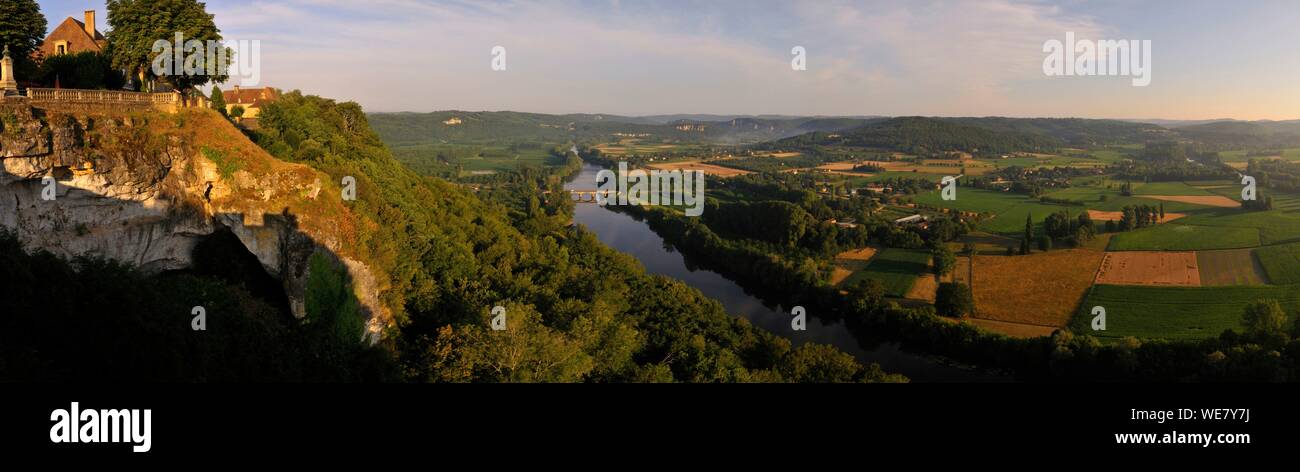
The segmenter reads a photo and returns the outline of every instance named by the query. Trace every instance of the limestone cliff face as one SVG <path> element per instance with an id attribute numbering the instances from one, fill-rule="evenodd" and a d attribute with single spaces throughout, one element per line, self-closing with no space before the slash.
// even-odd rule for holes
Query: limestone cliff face
<path id="1" fill-rule="evenodd" d="M 353 287 L 367 319 L 368 335 L 374 341 L 391 319 L 378 297 L 385 284 L 346 244 L 356 224 L 343 204 L 337 186 L 323 180 L 326 176 L 304 166 L 280 162 L 263 152 L 215 113 L 193 110 L 178 114 L 42 109 L 11 101 L 0 103 L 0 226 L 14 232 L 31 249 L 40 248 L 65 257 L 92 256 L 124 261 L 151 273 L 191 267 L 193 248 L 204 238 L 225 227 L 232 231 L 270 274 L 282 281 L 293 315 L 303 318 L 312 255 L 323 254 L 351 275 Z"/>

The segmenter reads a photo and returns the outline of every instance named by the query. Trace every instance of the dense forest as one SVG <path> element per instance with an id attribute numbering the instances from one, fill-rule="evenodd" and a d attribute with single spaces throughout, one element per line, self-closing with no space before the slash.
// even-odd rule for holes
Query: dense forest
<path id="1" fill-rule="evenodd" d="M 997 131 L 941 119 L 920 117 L 903 117 L 874 122 L 862 127 L 836 132 L 815 132 L 778 141 L 773 145 L 791 147 L 837 144 L 843 146 L 896 150 L 913 154 L 925 154 L 952 151 L 966 152 L 981 155 L 990 155 L 1015 152 L 1048 152 L 1056 150 L 1065 143 L 1054 137 L 1011 131 Z"/>

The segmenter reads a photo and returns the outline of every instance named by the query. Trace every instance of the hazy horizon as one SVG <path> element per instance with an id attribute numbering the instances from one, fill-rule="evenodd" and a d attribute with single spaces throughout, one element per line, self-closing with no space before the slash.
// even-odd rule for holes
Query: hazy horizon
<path id="1" fill-rule="evenodd" d="M 226 38 L 262 41 L 262 85 L 358 102 L 371 112 L 427 112 L 445 110 L 503 110 L 553 114 L 585 113 L 636 116 L 679 114 L 824 116 L 973 116 L 1106 118 L 1128 120 L 1291 120 L 1300 118 L 1300 29 L 1300 8 L 1285 0 L 1269 0 L 1223 4 L 1207 1 L 1033 1 L 723 2 L 586 0 L 461 2 L 306 0 L 266 2 L 216 0 L 207 4 Z M 1070 31 L 1082 40 L 1151 40 L 1151 85 L 1132 87 L 1129 77 L 1048 77 L 1043 71 L 1045 41 L 1063 40 Z M 50 28 L 86 9 L 104 10 L 104 2 L 89 0 L 41 0 Z M 493 72 L 491 49 L 506 46 L 508 70 Z M 807 71 L 790 69 L 794 45 L 806 48 Z M 99 27 L 106 30 L 108 13 L 102 12 Z"/>

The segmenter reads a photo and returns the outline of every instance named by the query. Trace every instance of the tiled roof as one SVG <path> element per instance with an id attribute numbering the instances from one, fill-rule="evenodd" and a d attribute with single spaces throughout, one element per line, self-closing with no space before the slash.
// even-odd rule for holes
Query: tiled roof
<path id="1" fill-rule="evenodd" d="M 251 107 L 260 108 L 266 103 L 274 100 L 279 97 L 275 89 L 267 87 L 265 88 L 223 90 L 222 95 L 227 105 L 240 105 L 246 107 Z"/>

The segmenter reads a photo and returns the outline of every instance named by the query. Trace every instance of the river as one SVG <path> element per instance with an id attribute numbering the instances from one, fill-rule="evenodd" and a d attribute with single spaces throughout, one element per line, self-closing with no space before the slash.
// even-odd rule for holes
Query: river
<path id="1" fill-rule="evenodd" d="M 671 249 L 646 223 L 595 204 L 580 203 L 575 206 L 575 221 L 594 233 L 606 245 L 637 258 L 650 273 L 667 276 L 682 281 L 721 303 L 729 314 L 746 318 L 754 325 L 789 339 L 795 345 L 812 342 L 834 345 L 865 363 L 878 363 L 886 372 L 903 374 L 918 382 L 987 381 L 996 379 L 984 372 L 942 364 L 927 357 L 901 351 L 896 344 L 881 344 L 868 349 L 863 348 L 842 322 L 826 324 L 811 314 L 807 316 L 807 328 L 804 332 L 791 330 L 792 311 L 784 307 L 768 305 L 756 297 L 749 294 L 738 284 L 717 273 L 688 265 L 682 253 Z M 602 168 L 584 163 L 582 170 L 566 184 L 566 189 L 595 189 L 596 173 Z"/>

